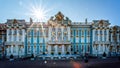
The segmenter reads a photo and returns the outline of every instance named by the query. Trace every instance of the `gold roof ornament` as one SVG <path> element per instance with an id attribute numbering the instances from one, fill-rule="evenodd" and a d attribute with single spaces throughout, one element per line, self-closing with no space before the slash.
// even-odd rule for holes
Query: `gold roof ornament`
<path id="1" fill-rule="evenodd" d="M 13 21 L 14 24 L 18 22 L 17 21 L 15 18 Z"/>
<path id="2" fill-rule="evenodd" d="M 114 31 L 117 31 L 117 27 L 115 25 L 113 28 Z"/>
<path id="3" fill-rule="evenodd" d="M 101 21 L 99 23 L 102 27 L 104 23 L 103 24 L 103 20 L 99 20 Z"/>
<path id="4" fill-rule="evenodd" d="M 56 20 L 61 21 L 64 19 L 64 15 L 60 12 L 58 12 L 56 16 L 55 14 Z"/>

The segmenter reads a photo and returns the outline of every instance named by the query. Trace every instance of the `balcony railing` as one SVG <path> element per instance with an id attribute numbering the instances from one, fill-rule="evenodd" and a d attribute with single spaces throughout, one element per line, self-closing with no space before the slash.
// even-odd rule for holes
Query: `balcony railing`
<path id="1" fill-rule="evenodd" d="M 110 42 L 108 41 L 95 41 L 92 43 L 97 44 L 110 44 Z"/>
<path id="2" fill-rule="evenodd" d="M 69 41 L 59 41 L 61 42 L 57 41 L 49 41 L 48 44 L 71 44 L 71 42 Z"/>
<path id="3" fill-rule="evenodd" d="M 5 42 L 5 45 L 17 45 L 15 44 L 20 45 L 24 45 L 24 42 L 19 42 L 15 41 L 17 42 Z"/>

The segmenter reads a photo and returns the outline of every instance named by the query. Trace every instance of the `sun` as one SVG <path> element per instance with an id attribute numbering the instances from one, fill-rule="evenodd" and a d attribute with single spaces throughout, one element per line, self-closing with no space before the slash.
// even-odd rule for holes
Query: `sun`
<path id="1" fill-rule="evenodd" d="M 36 3 L 31 3 L 28 8 L 28 13 L 26 14 L 35 20 L 33 21 L 37 21 L 41 22 L 47 20 L 48 17 L 50 12 L 52 9 L 52 8 L 45 7 L 46 4 L 42 4 L 42 2 L 34 2 Z"/>
<path id="2" fill-rule="evenodd" d="M 34 6 L 33 5 L 30 11 L 31 12 L 30 15 L 35 19 L 41 21 L 45 20 L 47 15 L 47 10 L 44 9 L 44 7 Z"/>

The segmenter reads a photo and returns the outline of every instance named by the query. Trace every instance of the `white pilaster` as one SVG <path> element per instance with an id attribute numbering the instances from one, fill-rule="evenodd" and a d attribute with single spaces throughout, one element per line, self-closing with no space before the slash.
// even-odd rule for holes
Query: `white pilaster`
<path id="1" fill-rule="evenodd" d="M 93 38 L 93 41 L 95 41 L 95 29 L 93 29 L 93 36 L 92 34 Z"/>
<path id="2" fill-rule="evenodd" d="M 13 45 L 11 45 L 11 54 L 13 54 Z"/>
<path id="3" fill-rule="evenodd" d="M 106 30 L 107 34 L 106 37 L 106 41 L 109 41 L 109 29 Z"/>
<path id="4" fill-rule="evenodd" d="M 18 54 L 19 48 L 17 44 L 16 47 L 16 55 L 19 55 L 19 52 Z"/>
<path id="5" fill-rule="evenodd" d="M 62 28 L 61 32 L 62 30 L 62 41 L 64 36 L 63 35 L 63 30 L 64 28 L 62 26 L 61 30 Z"/>
<path id="6" fill-rule="evenodd" d="M 98 41 L 100 41 L 100 30 L 98 28 L 98 36 L 97 34 L 98 38 Z"/>
<path id="7" fill-rule="evenodd" d="M 11 29 L 11 33 L 12 31 L 11 36 L 11 41 L 13 41 L 14 40 L 13 33 L 13 31 L 15 30 Z"/>
<path id="8" fill-rule="evenodd" d="M 51 40 L 51 36 L 52 30 L 51 32 L 51 27 L 49 27 L 48 35 L 49 39 L 48 37 L 49 41 Z"/>
<path id="9" fill-rule="evenodd" d="M 119 42 L 119 34 L 117 32 L 117 42 Z"/>
<path id="10" fill-rule="evenodd" d="M 58 31 L 58 27 L 55 28 L 56 36 L 57 42 L 58 40 L 57 33 Z"/>
<path id="11" fill-rule="evenodd" d="M 70 31 L 70 27 L 68 27 L 68 40 L 70 40 L 70 35 L 71 37 L 70 33 L 71 35 Z"/>
<path id="12" fill-rule="evenodd" d="M 69 53 L 71 54 L 71 46 L 69 45 L 67 46 L 69 46 L 68 49 Z"/>
<path id="13" fill-rule="evenodd" d="M 113 41 L 112 36 L 113 34 L 111 32 L 111 43 Z"/>
<path id="14" fill-rule="evenodd" d="M 55 54 L 58 54 L 58 45 L 55 45 Z"/>
<path id="15" fill-rule="evenodd" d="M 66 54 L 63 52 L 65 51 L 64 46 L 63 44 L 62 47 L 62 54 Z"/>
<path id="16" fill-rule="evenodd" d="M 25 31 L 26 30 L 22 29 L 22 42 L 26 41 L 25 40 Z"/>
<path id="17" fill-rule="evenodd" d="M 51 45 L 48 45 L 48 54 L 51 54 Z"/>
<path id="18" fill-rule="evenodd" d="M 104 32 L 105 30 L 103 28 L 102 33 L 102 41 L 105 41 L 105 33 Z"/>

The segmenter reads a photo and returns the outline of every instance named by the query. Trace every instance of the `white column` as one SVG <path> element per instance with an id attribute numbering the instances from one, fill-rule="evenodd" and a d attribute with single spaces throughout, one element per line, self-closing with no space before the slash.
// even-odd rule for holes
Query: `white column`
<path id="1" fill-rule="evenodd" d="M 13 45 L 11 45 L 11 54 L 13 54 Z"/>
<path id="2" fill-rule="evenodd" d="M 49 41 L 51 40 L 51 36 L 52 30 L 51 32 L 51 27 L 49 27 L 48 35 L 49 39 L 48 37 Z"/>
<path id="3" fill-rule="evenodd" d="M 100 47 L 101 49 L 101 45 L 99 43 L 98 46 L 98 54 L 100 54 L 100 50 L 101 50 Z"/>
<path id="4" fill-rule="evenodd" d="M 7 41 L 9 41 L 9 34 L 8 36 L 9 32 L 9 29 L 7 29 Z"/>
<path id="5" fill-rule="evenodd" d="M 16 45 L 16 55 L 20 54 L 18 52 L 19 48 L 18 50 L 18 45 Z"/>
<path id="6" fill-rule="evenodd" d="M 48 54 L 51 54 L 51 45 L 48 45 Z"/>
<path id="7" fill-rule="evenodd" d="M 19 29 L 15 29 L 17 30 L 17 34 L 16 37 L 17 37 L 16 41 L 19 41 Z"/>
<path id="8" fill-rule="evenodd" d="M 63 44 L 62 47 L 62 54 L 66 54 L 63 52 L 65 51 L 64 46 Z"/>
<path id="9" fill-rule="evenodd" d="M 97 34 L 98 38 L 98 41 L 100 41 L 100 30 L 98 30 L 98 36 Z"/>
<path id="10" fill-rule="evenodd" d="M 119 42 L 119 34 L 117 34 L 117 42 Z"/>
<path id="11" fill-rule="evenodd" d="M 55 54 L 58 54 L 58 49 L 57 51 L 58 47 L 57 49 L 58 45 L 55 45 Z"/>
<path id="12" fill-rule="evenodd" d="M 112 38 L 113 34 L 112 32 L 111 35 L 111 42 L 113 42 L 113 36 Z"/>
<path id="13" fill-rule="evenodd" d="M 105 41 L 105 33 L 104 32 L 105 30 L 103 28 L 102 33 L 102 41 Z"/>
<path id="14" fill-rule="evenodd" d="M 25 40 L 25 31 L 26 30 L 22 29 L 22 42 L 26 41 Z"/>
<path id="15" fill-rule="evenodd" d="M 64 36 L 63 35 L 63 30 L 64 28 L 62 26 L 62 41 Z"/>
<path id="16" fill-rule="evenodd" d="M 57 42 L 58 40 L 57 33 L 58 31 L 58 27 L 55 28 L 56 36 Z"/>
<path id="17" fill-rule="evenodd" d="M 70 40 L 70 33 L 71 35 L 70 31 L 70 27 L 68 27 L 68 40 Z"/>
<path id="18" fill-rule="evenodd" d="M 12 34 L 11 35 L 11 41 L 15 40 L 14 39 L 13 34 L 13 29 L 11 29 Z"/>
<path id="19" fill-rule="evenodd" d="M 103 48 L 102 46 L 103 51 L 101 52 L 105 52 L 106 46 L 106 44 L 103 44 Z"/>
<path id="20" fill-rule="evenodd" d="M 71 47 L 72 46 L 68 45 L 69 46 L 68 50 L 71 55 Z"/>
<path id="21" fill-rule="evenodd" d="M 106 37 L 106 41 L 109 41 L 109 30 L 108 29 L 106 30 L 107 34 Z"/>
<path id="22" fill-rule="evenodd" d="M 92 34 L 93 38 L 93 41 L 95 41 L 95 29 L 93 29 L 93 36 Z"/>

